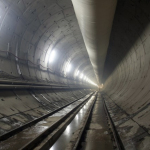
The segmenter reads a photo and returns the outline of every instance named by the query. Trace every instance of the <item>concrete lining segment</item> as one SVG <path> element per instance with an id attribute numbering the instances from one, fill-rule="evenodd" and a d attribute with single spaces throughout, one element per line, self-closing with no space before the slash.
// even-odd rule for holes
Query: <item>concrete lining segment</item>
<path id="1" fill-rule="evenodd" d="M 79 24 L 82 34 L 88 53 L 96 76 L 99 83 L 101 83 L 101 79 L 103 74 L 103 70 L 108 47 L 110 34 L 116 6 L 117 2 L 117 0 L 72 0 L 75 11 Z"/>
<path id="2" fill-rule="evenodd" d="M 53 82 L 57 82 L 65 84 L 75 83 L 73 76 L 75 69 L 79 67 L 81 71 L 87 66 L 92 67 L 90 62 L 88 56 L 82 36 L 72 5 L 71 0 L 30 0 L 32 1 L 24 0 L 20 0 L 19 2 L 15 0 L 0 0 L 0 10 L 1 14 L 0 23 L 1 24 L 0 29 L 0 77 L 14 77 L 37 81 L 42 80 Z M 68 74 L 66 79 L 56 75 L 57 74 L 63 76 L 64 71 L 63 67 L 69 59 L 75 67 L 72 73 Z M 47 54 L 53 50 L 56 51 L 58 55 L 57 60 L 52 65 L 46 62 Z M 93 80 L 94 76 L 93 70 L 89 69 L 83 72 Z M 76 62 L 73 61 L 81 55 L 83 59 L 80 59 Z M 82 80 L 78 80 L 81 84 L 83 84 Z M 68 77 L 72 80 L 66 81 Z M 2 73 L 6 73 L 5 75 L 1 75 Z M 85 60 L 88 60 L 85 65 Z M 53 72 L 52 75 L 49 71 Z M 49 68 L 48 70 L 45 68 Z"/>

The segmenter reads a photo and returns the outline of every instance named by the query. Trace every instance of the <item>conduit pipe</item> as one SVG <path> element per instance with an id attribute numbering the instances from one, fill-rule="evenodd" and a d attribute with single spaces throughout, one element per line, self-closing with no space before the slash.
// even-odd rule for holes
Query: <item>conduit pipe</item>
<path id="1" fill-rule="evenodd" d="M 75 11 L 78 21 L 82 34 L 92 65 L 99 84 L 101 83 L 100 81 L 102 77 L 105 60 L 107 52 L 112 25 L 113 20 L 117 2 L 117 0 L 72 0 Z"/>

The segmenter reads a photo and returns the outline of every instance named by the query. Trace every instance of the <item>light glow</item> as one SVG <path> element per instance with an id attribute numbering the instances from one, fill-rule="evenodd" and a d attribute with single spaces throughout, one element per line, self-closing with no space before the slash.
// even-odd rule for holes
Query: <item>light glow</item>
<path id="1" fill-rule="evenodd" d="M 49 62 L 52 63 L 56 57 L 56 52 L 54 50 L 50 53 Z"/>
<path id="2" fill-rule="evenodd" d="M 68 125 L 66 129 L 67 132 L 70 132 L 70 125 Z"/>
<path id="3" fill-rule="evenodd" d="M 83 79 L 87 82 L 93 85 L 98 87 L 98 85 L 96 84 L 88 78 L 87 78 L 85 75 Z"/>
<path id="4" fill-rule="evenodd" d="M 49 149 L 51 150 L 55 150 L 54 146 L 53 146 Z"/>
<path id="5" fill-rule="evenodd" d="M 100 88 L 103 88 L 103 84 L 102 85 L 101 83 Z"/>
<path id="6" fill-rule="evenodd" d="M 81 80 L 82 79 L 84 75 L 82 73 L 80 76 Z"/>
<path id="7" fill-rule="evenodd" d="M 72 68 L 72 65 L 70 64 L 69 63 L 66 69 L 66 72 L 70 72 Z"/>
<path id="8" fill-rule="evenodd" d="M 78 113 L 75 118 L 76 118 L 77 121 L 79 118 Z"/>
<path id="9" fill-rule="evenodd" d="M 86 76 L 82 73 L 81 74 L 79 70 L 78 70 L 76 71 L 75 72 L 75 77 L 78 76 L 81 80 L 82 78 L 83 82 L 89 83 L 93 85 L 98 87 L 99 86 L 92 81 Z M 69 70 L 69 67 L 68 68 Z"/>

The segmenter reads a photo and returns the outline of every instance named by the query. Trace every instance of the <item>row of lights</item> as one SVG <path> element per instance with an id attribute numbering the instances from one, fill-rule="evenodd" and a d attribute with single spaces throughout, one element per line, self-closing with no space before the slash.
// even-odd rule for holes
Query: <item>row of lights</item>
<path id="1" fill-rule="evenodd" d="M 89 83 L 94 85 L 97 86 L 97 84 L 96 84 L 89 79 L 82 73 L 80 73 L 79 69 L 77 72 L 76 70 L 75 76 L 79 76 L 79 78 L 85 80 L 83 81 L 89 82 Z M 56 56 L 56 50 L 55 52 L 54 50 L 50 52 L 50 55 L 48 52 L 46 59 L 46 64 L 49 60 L 49 63 L 51 63 L 55 60 Z M 69 73 L 71 70 L 72 69 L 72 65 L 70 64 L 69 63 L 66 67 L 66 73 Z"/>
<path id="2" fill-rule="evenodd" d="M 77 72 L 76 70 L 75 76 L 79 76 L 79 78 L 85 80 L 83 81 L 90 82 L 88 83 L 95 85 L 96 86 L 98 85 L 93 82 L 82 73 L 80 73 L 79 69 Z"/>

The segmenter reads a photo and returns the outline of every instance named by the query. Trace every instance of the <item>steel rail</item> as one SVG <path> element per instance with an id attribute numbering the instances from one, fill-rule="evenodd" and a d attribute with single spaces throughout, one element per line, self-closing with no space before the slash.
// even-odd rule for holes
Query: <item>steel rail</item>
<path id="1" fill-rule="evenodd" d="M 110 123 L 111 128 L 113 133 L 113 135 L 117 149 L 118 150 L 125 150 L 125 149 L 119 135 L 116 129 L 112 119 L 109 112 L 106 104 L 104 99 L 103 97 L 103 101 L 106 114 L 108 116 Z"/>

